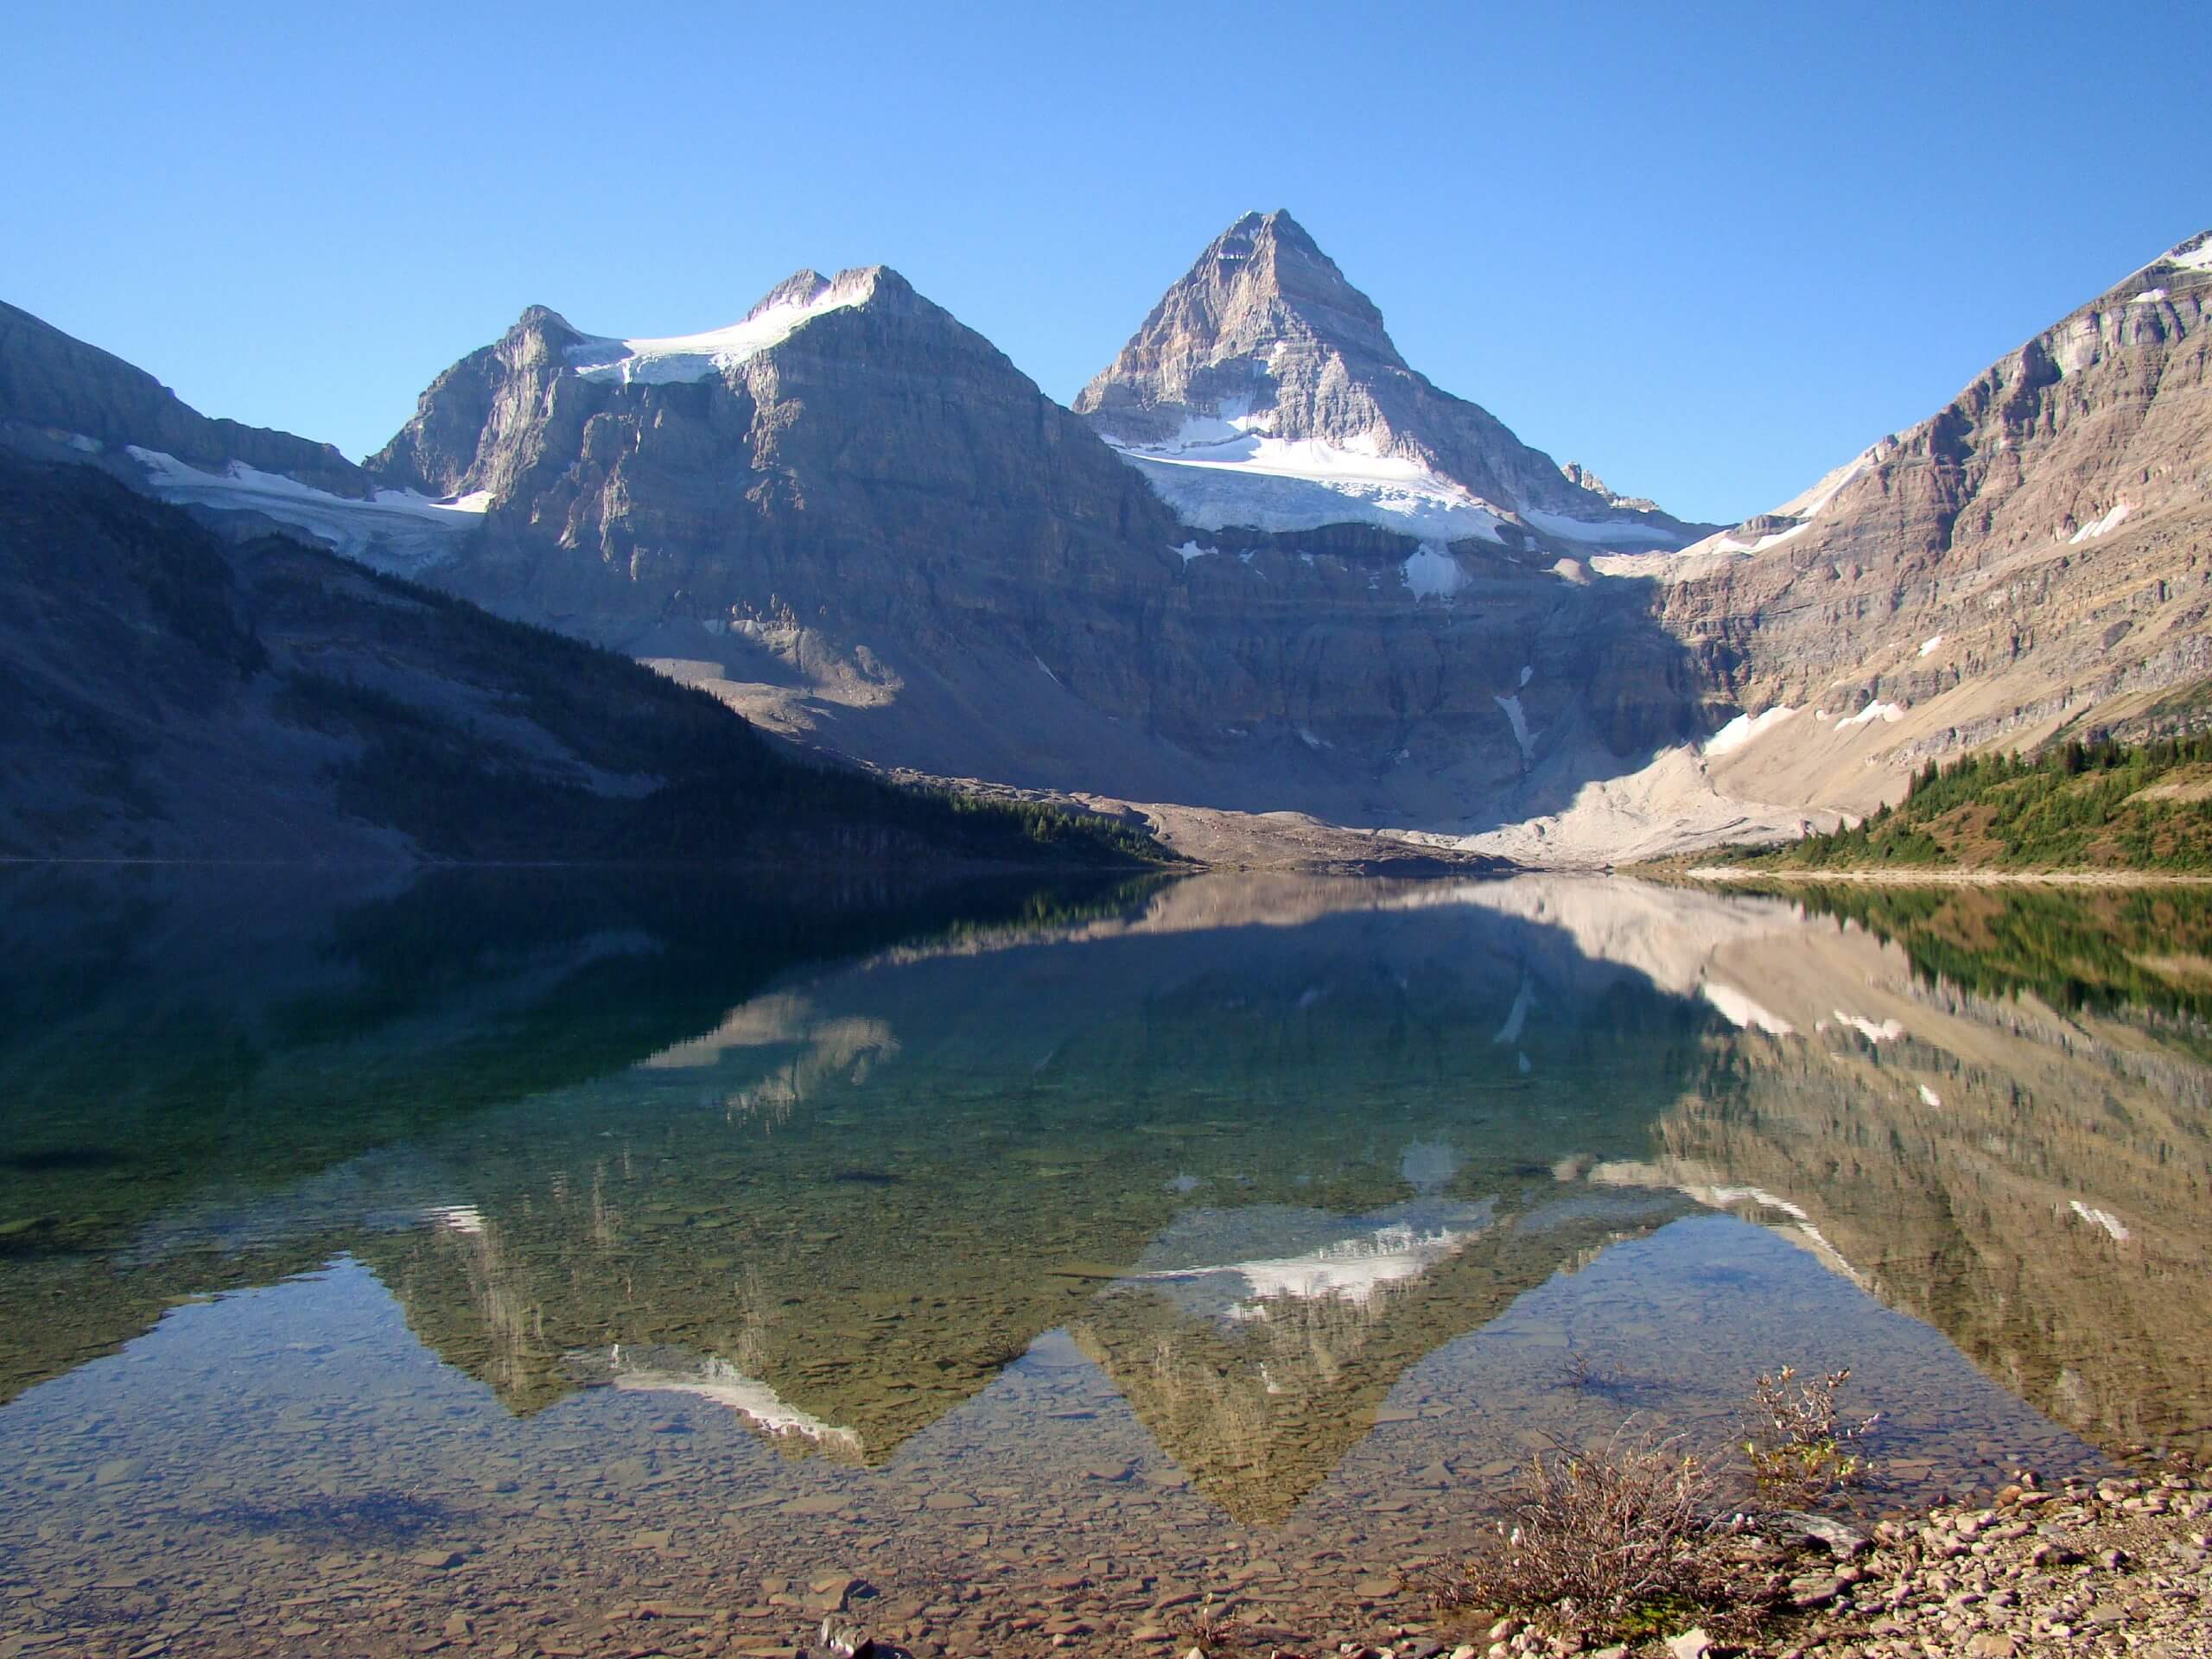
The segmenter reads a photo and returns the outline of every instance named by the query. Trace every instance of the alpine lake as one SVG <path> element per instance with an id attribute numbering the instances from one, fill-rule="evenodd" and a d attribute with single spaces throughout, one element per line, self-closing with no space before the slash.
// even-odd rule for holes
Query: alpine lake
<path id="1" fill-rule="evenodd" d="M 1421 1615 L 1427 1582 L 1500 1511 L 1532 1453 L 1632 1432 L 1730 1447 L 1760 1372 L 1842 1370 L 1853 1417 L 1878 1413 L 1865 1509 L 2101 1468 L 2126 1447 L 2212 1445 L 2212 901 L 2192 889 L 1712 892 L 1573 875 L 1424 882 L 1230 874 L 1068 886 L 1006 881 L 915 899 L 890 888 L 760 891 L 731 879 L 563 871 L 397 873 L 22 868 L 0 874 L 0 1655 L 787 1653 L 830 1615 L 920 1656 L 1159 1649 L 1205 1617 L 1322 1643 Z"/>

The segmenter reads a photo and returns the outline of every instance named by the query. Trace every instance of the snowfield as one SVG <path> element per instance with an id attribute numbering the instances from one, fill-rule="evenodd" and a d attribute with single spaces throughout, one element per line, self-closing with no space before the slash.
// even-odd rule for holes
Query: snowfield
<path id="1" fill-rule="evenodd" d="M 1796 713 L 1796 709 L 1786 705 L 1777 705 L 1757 715 L 1738 715 L 1727 722 L 1704 744 L 1700 753 L 1708 758 L 1722 755 L 1744 747 Z"/>
<path id="2" fill-rule="evenodd" d="M 1138 468 L 1186 524 L 1201 530 L 1248 527 L 1268 531 L 1296 531 L 1350 522 L 1371 524 L 1435 543 L 1476 537 L 1500 543 L 1501 513 L 1463 487 L 1408 459 L 1382 454 L 1371 440 L 1363 447 L 1339 447 L 1313 440 L 1286 441 L 1266 433 L 1267 416 L 1251 416 L 1241 404 L 1232 404 L 1221 416 L 1188 418 L 1174 437 L 1161 443 L 1136 444 L 1103 435 L 1126 461 Z"/>
<path id="3" fill-rule="evenodd" d="M 741 321 L 718 329 L 678 337 L 624 339 L 594 337 L 568 349 L 569 365 L 582 378 L 628 385 L 656 385 L 696 382 L 721 373 L 784 341 L 805 323 L 824 315 L 862 304 L 875 292 L 873 270 L 846 272 L 834 282 L 824 282 L 808 299 L 791 298 L 757 308 Z"/>
<path id="4" fill-rule="evenodd" d="M 223 473 L 204 472 L 166 453 L 127 445 L 125 453 L 146 468 L 149 486 L 164 501 L 226 511 L 257 512 L 282 524 L 303 531 L 340 553 L 379 569 L 404 573 L 433 566 L 449 556 L 458 540 L 479 526 L 493 503 L 489 491 L 433 501 L 411 491 L 379 490 L 367 500 L 343 497 L 233 461 Z"/>

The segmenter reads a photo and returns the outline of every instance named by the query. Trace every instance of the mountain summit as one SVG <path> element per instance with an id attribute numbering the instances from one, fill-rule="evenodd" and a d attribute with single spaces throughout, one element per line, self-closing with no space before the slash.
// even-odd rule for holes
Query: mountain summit
<path id="1" fill-rule="evenodd" d="M 1445 542 L 1471 537 L 1503 543 L 1593 544 L 1618 550 L 1680 547 L 1693 533 L 1677 520 L 1596 487 L 1524 443 L 1485 410 L 1439 390 L 1407 364 L 1388 335 L 1381 314 L 1287 213 L 1246 213 L 1215 240 L 1163 297 L 1113 364 L 1086 387 L 1074 405 L 1194 526 L 1306 529 L 1334 521 L 1367 522 Z"/>

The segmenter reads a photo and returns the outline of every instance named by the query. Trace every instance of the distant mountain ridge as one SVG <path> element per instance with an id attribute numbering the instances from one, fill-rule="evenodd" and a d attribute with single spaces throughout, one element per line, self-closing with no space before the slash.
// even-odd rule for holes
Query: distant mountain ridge
<path id="1" fill-rule="evenodd" d="M 2194 237 L 2003 359 L 1929 421 L 1884 440 L 1772 512 L 1709 535 L 1522 444 L 1484 410 L 1437 390 L 1402 362 L 1377 312 L 1287 214 L 1240 219 L 1175 285 L 1072 412 L 1051 401 L 997 349 L 885 266 L 794 274 L 730 326 L 669 338 L 588 334 L 543 306 L 437 377 L 393 441 L 360 467 L 301 439 L 203 420 L 140 372 L 16 311 L 0 315 L 0 435 L 16 450 L 95 467 L 244 537 L 282 529 L 515 617 L 616 649 L 715 696 L 766 728 L 874 766 L 1143 808 L 1158 824 L 1197 812 L 1292 813 L 1435 846 L 1567 863 L 1794 833 L 1894 797 L 1926 758 L 2140 717 L 2211 671 L 2204 314 L 2212 252 Z"/>

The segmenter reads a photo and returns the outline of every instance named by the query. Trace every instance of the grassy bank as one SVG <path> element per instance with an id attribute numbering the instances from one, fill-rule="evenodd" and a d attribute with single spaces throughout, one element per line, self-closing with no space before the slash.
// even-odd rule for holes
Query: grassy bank
<path id="1" fill-rule="evenodd" d="M 1923 769 L 1897 806 L 1880 808 L 1857 825 L 1775 848 L 1728 850 L 1696 861 L 1753 872 L 2090 872 L 2212 874 L 2212 738 L 2190 735 L 2139 744 L 2069 742 L 2032 756 L 1985 753 Z"/>

